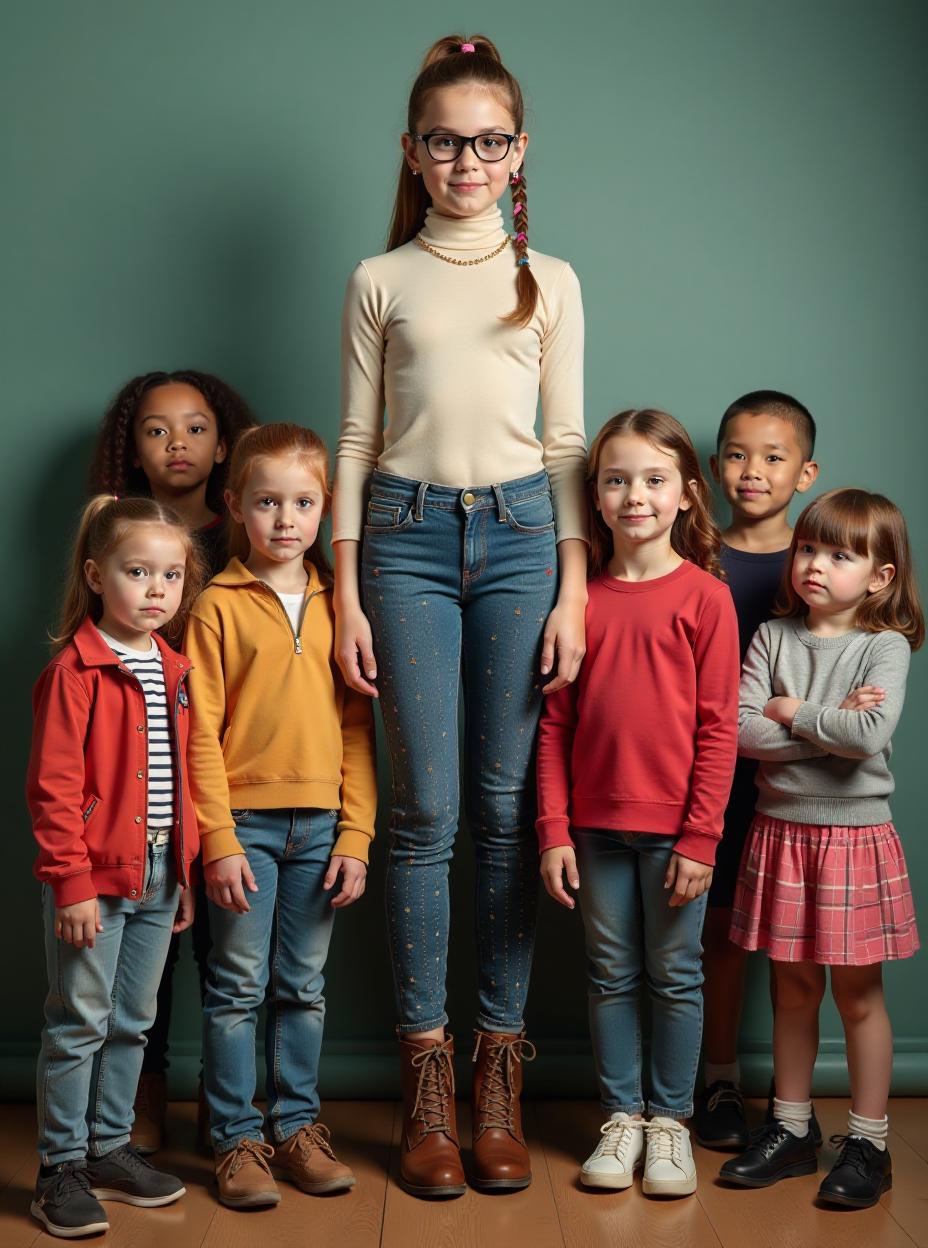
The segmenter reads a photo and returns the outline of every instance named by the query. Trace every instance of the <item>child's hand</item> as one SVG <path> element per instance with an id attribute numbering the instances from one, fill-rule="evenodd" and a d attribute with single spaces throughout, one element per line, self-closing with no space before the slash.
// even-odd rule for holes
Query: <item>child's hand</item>
<path id="1" fill-rule="evenodd" d="M 55 914 L 55 934 L 57 938 L 72 945 L 78 949 L 94 947 L 96 934 L 103 931 L 100 915 L 99 903 L 96 897 L 81 902 L 62 907 L 57 907 Z"/>
<path id="2" fill-rule="evenodd" d="M 549 895 L 561 904 L 571 910 L 575 908 L 575 900 L 564 890 L 563 877 L 566 872 L 567 882 L 574 891 L 580 888 L 579 874 L 577 869 L 575 851 L 571 846 L 558 846 L 542 852 L 540 869 L 545 888 Z"/>
<path id="3" fill-rule="evenodd" d="M 787 727 L 791 727 L 795 715 L 802 704 L 802 700 L 794 697 L 778 696 L 769 699 L 764 708 L 764 716 Z"/>
<path id="4" fill-rule="evenodd" d="M 367 866 L 358 859 L 341 855 L 333 855 L 323 884 L 324 889 L 329 890 L 334 886 L 340 872 L 342 876 L 341 890 L 332 899 L 331 904 L 333 908 L 342 908 L 351 904 L 360 898 L 365 889 Z"/>
<path id="5" fill-rule="evenodd" d="M 559 601 L 549 614 L 545 626 L 540 665 L 541 676 L 547 676 L 552 670 L 556 653 L 558 665 L 556 675 L 542 687 L 542 693 L 546 695 L 553 693 L 576 680 L 585 651 L 585 602 L 573 601 L 563 602 Z"/>
<path id="6" fill-rule="evenodd" d="M 222 908 L 243 913 L 250 912 L 250 906 L 245 896 L 245 888 L 252 892 L 259 891 L 245 854 L 235 854 L 215 860 L 205 865 L 204 874 L 208 898 Z"/>
<path id="7" fill-rule="evenodd" d="M 885 700 L 885 690 L 879 687 L 867 685 L 853 689 L 840 705 L 838 709 L 856 711 L 865 711 L 873 709 Z"/>
<path id="8" fill-rule="evenodd" d="M 193 888 L 182 888 L 172 929 L 173 934 L 177 934 L 189 928 L 193 923 L 195 911 L 195 894 Z"/>
<path id="9" fill-rule="evenodd" d="M 697 898 L 710 887 L 713 875 L 713 868 L 682 856 L 674 852 L 671 856 L 664 882 L 665 889 L 674 889 L 669 901 L 670 907 L 680 907 Z"/>

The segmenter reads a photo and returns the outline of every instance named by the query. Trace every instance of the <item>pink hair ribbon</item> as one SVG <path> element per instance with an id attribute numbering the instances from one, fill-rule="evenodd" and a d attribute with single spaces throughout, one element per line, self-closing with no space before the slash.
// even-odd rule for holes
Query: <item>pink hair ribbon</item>
<path id="1" fill-rule="evenodd" d="M 474 44 L 467 42 L 469 43 L 462 43 L 460 46 L 460 53 L 474 53 L 476 50 Z"/>

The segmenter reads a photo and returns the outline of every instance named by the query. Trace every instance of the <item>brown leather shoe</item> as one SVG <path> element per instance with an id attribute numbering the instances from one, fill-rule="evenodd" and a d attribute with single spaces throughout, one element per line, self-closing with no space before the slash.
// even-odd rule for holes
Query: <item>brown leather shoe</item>
<path id="1" fill-rule="evenodd" d="M 279 1174 L 310 1194 L 333 1193 L 354 1187 L 356 1180 L 354 1174 L 348 1166 L 338 1161 L 330 1144 L 330 1131 L 319 1122 L 305 1125 L 285 1141 L 276 1145 L 272 1166 Z"/>
<path id="2" fill-rule="evenodd" d="M 522 1062 L 535 1058 L 535 1047 L 522 1036 L 477 1030 L 473 1059 L 475 1066 L 472 1088 L 473 1140 L 473 1185 L 482 1191 L 515 1190 L 527 1187 L 532 1179 L 530 1158 L 523 1134 L 520 1098 L 523 1080 Z"/>
<path id="3" fill-rule="evenodd" d="M 140 1074 L 134 1105 L 134 1119 L 129 1141 L 141 1154 L 152 1154 L 163 1146 L 164 1126 L 166 1111 L 166 1075 L 162 1072 Z"/>
<path id="4" fill-rule="evenodd" d="M 232 1150 L 216 1154 L 214 1162 L 220 1203 L 232 1208 L 248 1208 L 275 1205 L 280 1202 L 281 1197 L 270 1171 L 269 1160 L 274 1156 L 274 1148 L 260 1140 L 244 1139 Z"/>
<path id="5" fill-rule="evenodd" d="M 400 1183 L 407 1192 L 420 1197 L 448 1197 L 462 1195 L 466 1190 L 466 1180 L 461 1160 L 456 1124 L 453 1061 L 453 1039 L 449 1034 L 444 1041 L 400 1038 L 403 1091 L 403 1127 L 400 1164 Z"/>

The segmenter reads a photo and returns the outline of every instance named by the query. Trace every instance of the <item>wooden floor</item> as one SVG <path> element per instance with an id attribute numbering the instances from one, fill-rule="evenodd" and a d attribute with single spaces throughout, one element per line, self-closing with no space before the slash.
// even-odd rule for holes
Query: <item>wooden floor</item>
<path id="1" fill-rule="evenodd" d="M 526 1191 L 506 1196 L 486 1196 L 470 1190 L 460 1200 L 427 1203 L 405 1195 L 396 1182 L 399 1115 L 390 1102 L 334 1102 L 324 1113 L 341 1157 L 355 1168 L 358 1186 L 346 1195 L 313 1198 L 282 1182 L 283 1202 L 276 1208 L 248 1213 L 219 1207 L 211 1189 L 212 1164 L 194 1150 L 194 1104 L 172 1104 L 169 1120 L 170 1146 L 157 1157 L 161 1167 L 183 1177 L 188 1193 L 175 1207 L 147 1211 L 108 1202 L 111 1232 L 88 1242 L 111 1248 L 426 1248 L 606 1248 L 857 1248 L 908 1248 L 928 1244 L 928 1100 L 896 1099 L 890 1105 L 890 1145 L 894 1166 L 894 1188 L 875 1208 L 861 1212 L 820 1209 L 813 1203 L 821 1175 L 792 1179 L 761 1191 L 728 1190 L 714 1182 L 723 1155 L 697 1150 L 699 1185 L 696 1197 L 662 1202 L 643 1198 L 638 1185 L 625 1193 L 591 1192 L 578 1185 L 578 1165 L 596 1142 L 601 1113 L 593 1102 L 538 1102 L 526 1106 L 526 1127 L 533 1158 L 534 1183 Z M 36 1168 L 33 1107 L 16 1105 L 3 1107 L 0 1130 L 0 1244 L 4 1248 L 61 1244 L 40 1231 L 27 1212 Z M 846 1129 L 847 1101 L 823 1098 L 815 1103 L 825 1137 Z M 470 1141 L 466 1107 L 459 1108 L 463 1144 Z M 821 1163 L 827 1168 L 833 1155 L 825 1144 Z M 748 1107 L 755 1119 L 763 1111 L 759 1101 Z"/>

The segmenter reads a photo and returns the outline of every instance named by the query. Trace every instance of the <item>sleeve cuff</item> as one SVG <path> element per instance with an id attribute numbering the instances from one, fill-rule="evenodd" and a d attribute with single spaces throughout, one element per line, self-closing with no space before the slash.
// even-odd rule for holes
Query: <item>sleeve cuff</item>
<path id="1" fill-rule="evenodd" d="M 674 852 L 684 857 L 711 867 L 715 866 L 717 849 L 720 839 L 694 830 L 684 830 L 674 845 Z"/>
<path id="2" fill-rule="evenodd" d="M 368 865 L 369 857 L 369 847 L 372 839 L 371 835 L 353 828 L 341 829 L 331 854 L 355 858 Z"/>
<path id="3" fill-rule="evenodd" d="M 88 870 L 73 875 L 46 882 L 50 884 L 57 908 L 75 904 L 88 900 L 96 898 L 98 894 L 92 879 L 92 872 Z"/>
<path id="4" fill-rule="evenodd" d="M 558 847 L 567 847 L 574 848 L 574 843 L 570 835 L 568 818 L 543 818 L 536 821 L 536 830 L 539 846 L 539 853 Z"/>
<path id="5" fill-rule="evenodd" d="M 213 861 L 233 855 L 243 854 L 244 851 L 235 834 L 234 826 L 216 829 L 208 833 L 201 833 L 201 842 L 202 862 L 204 866 Z"/>
<path id="6" fill-rule="evenodd" d="M 790 729 L 790 737 L 798 737 L 805 740 L 813 740 L 816 729 L 819 707 L 804 700 L 794 715 Z"/>

